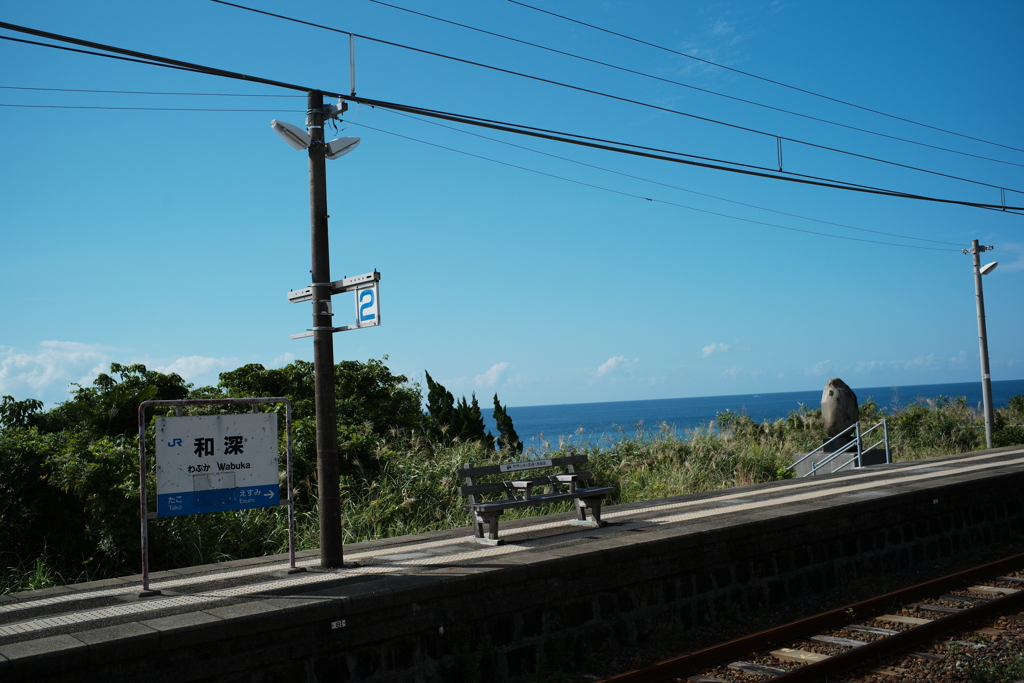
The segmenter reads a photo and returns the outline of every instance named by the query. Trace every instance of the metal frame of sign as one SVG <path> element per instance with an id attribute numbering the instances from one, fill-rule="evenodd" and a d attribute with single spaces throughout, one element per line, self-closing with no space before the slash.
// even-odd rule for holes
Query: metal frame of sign
<path id="1" fill-rule="evenodd" d="M 278 504 L 288 506 L 289 560 L 289 572 L 297 571 L 295 563 L 295 523 L 293 489 L 292 426 L 292 407 L 289 399 L 280 397 L 240 398 L 146 401 L 140 404 L 138 409 L 139 441 L 140 520 L 141 531 L 142 597 L 160 593 L 149 588 L 149 560 L 148 521 L 158 517 L 157 513 L 148 511 L 147 478 L 146 427 L 145 413 L 147 408 L 152 407 L 170 406 L 175 408 L 176 416 L 181 417 L 183 406 L 236 405 L 251 404 L 253 412 L 258 412 L 258 405 L 265 403 L 285 404 L 287 498 L 283 499 Z"/>
<path id="2" fill-rule="evenodd" d="M 353 291 L 355 292 L 355 306 L 356 324 L 328 328 L 332 333 L 376 326 L 381 324 L 380 309 L 379 282 L 382 276 L 377 270 L 373 272 L 347 278 L 322 285 L 330 287 L 330 295 Z M 290 303 L 299 303 L 312 301 L 314 284 L 303 289 L 288 291 L 287 296 Z M 314 330 L 308 328 L 306 332 L 290 335 L 291 339 L 298 339 L 313 336 Z M 362 295 L 368 291 L 371 298 L 367 302 Z M 368 316 L 363 313 L 367 309 L 371 310 L 373 314 Z M 330 314 L 331 301 L 326 301 Z"/>

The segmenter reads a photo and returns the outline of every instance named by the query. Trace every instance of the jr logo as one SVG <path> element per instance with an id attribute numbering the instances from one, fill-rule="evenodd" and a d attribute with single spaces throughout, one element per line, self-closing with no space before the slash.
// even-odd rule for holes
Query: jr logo
<path id="1" fill-rule="evenodd" d="M 374 310 L 375 304 L 375 297 L 373 289 L 365 289 L 358 293 L 358 300 L 359 322 L 361 323 L 374 321 L 376 318 L 376 314 Z"/>
<path id="2" fill-rule="evenodd" d="M 177 438 L 167 443 L 169 447 L 181 446 L 182 444 L 182 439 L 178 438 Z"/>

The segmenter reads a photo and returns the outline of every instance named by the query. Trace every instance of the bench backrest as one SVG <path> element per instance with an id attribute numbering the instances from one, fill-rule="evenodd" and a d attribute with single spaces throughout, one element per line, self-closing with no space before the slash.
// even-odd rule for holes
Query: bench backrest
<path id="1" fill-rule="evenodd" d="M 546 476 L 534 478 L 515 476 L 517 473 L 536 469 L 555 467 L 565 467 L 568 473 L 577 475 L 577 480 L 588 480 L 591 476 L 591 472 L 579 470 L 576 466 L 586 463 L 588 459 L 586 455 L 571 454 L 563 457 L 474 467 L 471 463 L 467 463 L 457 472 L 458 476 L 466 480 L 466 485 L 458 487 L 460 494 L 471 498 L 472 504 L 477 502 L 476 495 L 503 491 L 507 490 L 502 482 L 485 483 L 479 484 L 475 482 L 477 477 L 489 475 L 507 475 L 506 480 L 513 478 L 518 481 L 532 481 L 535 485 L 548 484 L 550 479 Z"/>

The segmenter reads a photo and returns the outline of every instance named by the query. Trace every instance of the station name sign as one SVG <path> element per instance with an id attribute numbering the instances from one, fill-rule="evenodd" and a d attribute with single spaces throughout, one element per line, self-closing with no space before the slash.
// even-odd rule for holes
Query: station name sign
<path id="1" fill-rule="evenodd" d="M 277 413 L 254 413 L 233 415 L 166 417 L 156 417 L 156 451 L 157 517 L 168 517 L 220 511 L 275 506 L 280 504 L 278 460 Z"/>

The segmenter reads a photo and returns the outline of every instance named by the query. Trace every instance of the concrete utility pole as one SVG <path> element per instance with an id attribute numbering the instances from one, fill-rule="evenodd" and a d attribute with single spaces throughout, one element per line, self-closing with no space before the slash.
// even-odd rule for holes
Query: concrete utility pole
<path id="1" fill-rule="evenodd" d="M 343 566 L 343 556 L 336 412 L 335 374 L 331 302 L 331 289 L 324 133 L 324 105 L 322 92 L 311 90 L 308 94 L 307 129 L 312 141 L 308 147 L 310 178 L 310 234 L 311 242 L 315 402 L 321 561 L 321 568 L 337 568 Z"/>
<path id="2" fill-rule="evenodd" d="M 978 240 L 974 239 L 970 250 L 963 249 L 963 253 L 972 253 L 973 259 L 978 321 L 978 328 L 980 351 L 986 444 L 986 448 L 992 448 L 993 424 L 994 418 L 992 404 L 991 381 L 989 364 L 983 291 L 982 276 L 992 270 L 996 264 L 990 264 L 983 270 L 980 265 L 980 254 L 986 251 L 994 249 L 994 246 L 980 246 Z"/>

